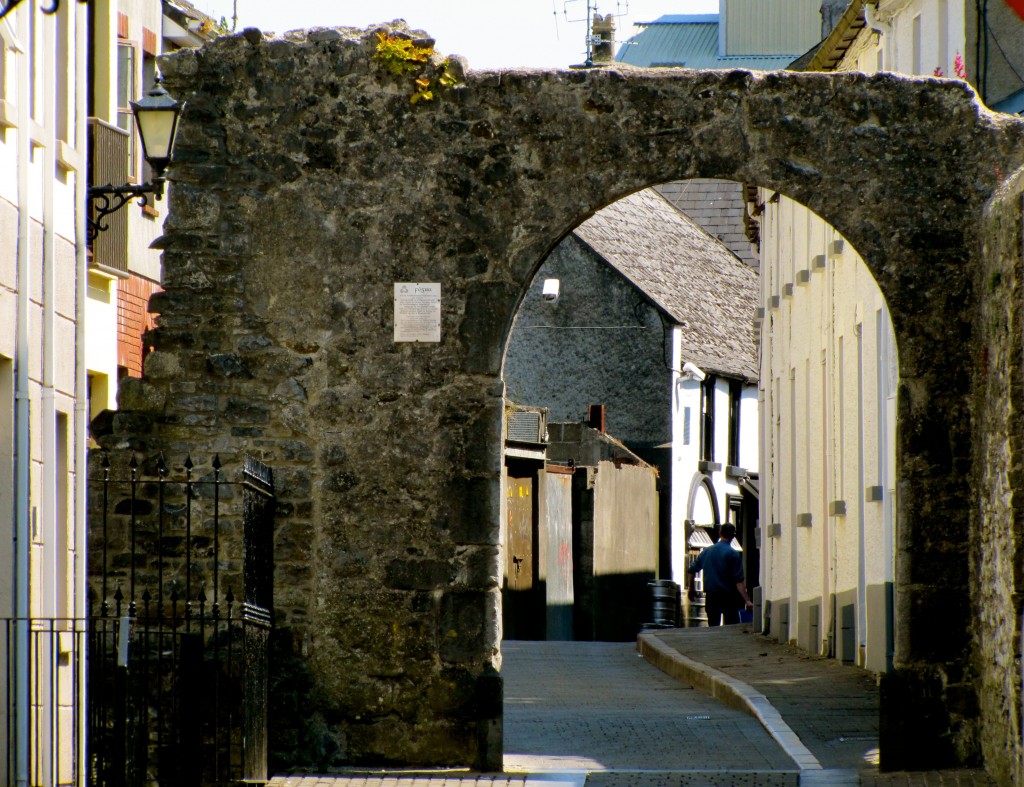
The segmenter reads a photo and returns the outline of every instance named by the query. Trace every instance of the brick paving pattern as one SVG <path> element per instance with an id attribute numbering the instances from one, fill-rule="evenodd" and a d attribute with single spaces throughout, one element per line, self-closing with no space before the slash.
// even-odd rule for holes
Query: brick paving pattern
<path id="1" fill-rule="evenodd" d="M 453 771 L 448 773 L 411 771 L 389 771 L 383 772 L 352 769 L 353 770 L 331 774 L 311 776 L 278 776 L 269 783 L 274 787 L 469 787 L 476 785 L 491 787 L 525 787 L 527 777 L 523 775 L 491 774 L 473 774 L 463 771 Z"/>
<path id="2" fill-rule="evenodd" d="M 756 720 L 744 713 L 723 706 L 714 699 L 659 672 L 637 655 L 634 643 L 506 642 L 503 646 L 505 687 L 505 770 L 627 770 L 708 771 L 722 767 L 722 746 L 727 746 L 730 768 L 751 771 L 793 770 L 795 766 Z"/>

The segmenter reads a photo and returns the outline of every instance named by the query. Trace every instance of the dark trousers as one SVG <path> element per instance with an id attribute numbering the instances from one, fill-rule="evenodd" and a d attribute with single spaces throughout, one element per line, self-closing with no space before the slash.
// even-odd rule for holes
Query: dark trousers
<path id="1" fill-rule="evenodd" d="M 728 591 L 705 591 L 705 606 L 709 626 L 717 626 L 723 623 L 727 625 L 740 622 L 739 604 L 742 600 L 738 593 L 734 590 Z"/>

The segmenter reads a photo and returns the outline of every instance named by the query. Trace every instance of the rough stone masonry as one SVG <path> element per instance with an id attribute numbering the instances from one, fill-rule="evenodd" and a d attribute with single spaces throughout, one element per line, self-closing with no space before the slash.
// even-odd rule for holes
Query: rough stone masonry
<path id="1" fill-rule="evenodd" d="M 126 384 L 109 446 L 117 455 L 189 447 L 201 463 L 218 451 L 230 470 L 248 452 L 274 465 L 279 501 L 275 545 L 277 633 L 274 766 L 363 762 L 501 766 L 501 721 L 499 549 L 504 340 L 518 301 L 538 263 L 565 234 L 601 206 L 647 185 L 693 177 L 728 178 L 781 190 L 831 221 L 861 252 L 889 302 L 900 349 L 896 666 L 883 685 L 883 757 L 896 766 L 978 761 L 986 737 L 986 759 L 1020 763 L 1019 620 L 1021 608 L 1020 438 L 998 435 L 1020 395 L 1021 355 L 988 350 L 1020 339 L 1019 200 L 1012 204 L 1017 260 L 996 284 L 983 253 L 982 210 L 1001 182 L 1024 163 L 1024 123 L 987 112 L 961 82 L 887 75 L 666 71 L 612 67 L 586 70 L 474 72 L 436 57 L 400 74 L 377 56 L 377 30 L 323 29 L 271 39 L 252 29 L 170 57 L 162 65 L 169 92 L 189 102 L 177 148 L 171 209 L 164 238 L 164 291 L 150 305 L 160 316 L 142 381 Z M 424 343 L 393 342 L 393 288 L 396 281 L 441 283 L 441 341 Z M 999 621 L 973 624 L 991 599 L 977 583 L 1002 587 Z M 985 370 L 997 357 L 1016 380 L 1005 388 L 987 389 Z M 981 317 L 981 298 L 1011 327 L 998 334 Z M 395 23 L 380 27 L 427 47 L 426 36 Z"/>

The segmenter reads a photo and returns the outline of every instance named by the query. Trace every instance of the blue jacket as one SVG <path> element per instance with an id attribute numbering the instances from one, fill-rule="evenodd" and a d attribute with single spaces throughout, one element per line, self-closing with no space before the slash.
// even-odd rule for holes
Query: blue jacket
<path id="1" fill-rule="evenodd" d="M 712 546 L 702 551 L 687 570 L 691 575 L 703 570 L 703 587 L 705 592 L 730 591 L 735 591 L 737 583 L 743 581 L 744 575 L 741 553 L 734 549 L 729 542 L 720 540 Z"/>

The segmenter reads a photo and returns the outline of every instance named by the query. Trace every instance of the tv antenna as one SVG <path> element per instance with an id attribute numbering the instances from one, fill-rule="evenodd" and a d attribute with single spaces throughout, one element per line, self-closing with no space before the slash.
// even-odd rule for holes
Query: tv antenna
<path id="1" fill-rule="evenodd" d="M 610 45 L 615 42 L 605 39 L 600 35 L 593 32 L 593 19 L 598 9 L 597 0 L 563 0 L 563 12 L 567 22 L 586 22 L 585 49 L 586 59 L 584 65 L 590 68 L 594 63 L 594 52 L 596 47 L 606 43 Z M 620 17 L 629 13 L 629 0 L 615 0 L 616 9 L 614 14 L 605 14 L 605 19 L 612 17 Z M 582 8 L 577 6 L 582 3 L 585 8 L 585 16 Z M 579 18 L 570 18 L 575 15 Z"/>

